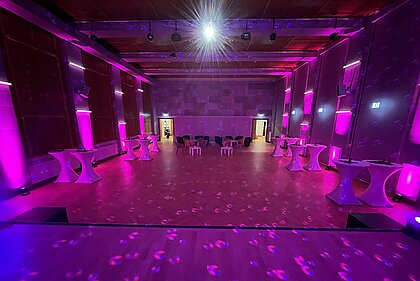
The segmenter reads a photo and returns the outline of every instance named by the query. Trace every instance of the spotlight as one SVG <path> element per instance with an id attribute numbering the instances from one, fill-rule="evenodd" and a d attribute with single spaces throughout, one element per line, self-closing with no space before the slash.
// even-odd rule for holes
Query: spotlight
<path id="1" fill-rule="evenodd" d="M 149 32 L 147 35 L 147 39 L 150 41 L 153 41 L 154 37 L 152 33 Z"/>
<path id="2" fill-rule="evenodd" d="M 338 35 L 338 33 L 336 32 L 334 32 L 329 35 L 329 39 L 330 41 L 335 40 Z"/>
<path id="3" fill-rule="evenodd" d="M 92 161 L 91 165 L 92 163 L 92 167 L 98 167 L 98 163 L 96 161 Z"/>
<path id="4" fill-rule="evenodd" d="M 30 192 L 28 188 L 26 187 L 21 187 L 20 190 L 20 195 L 22 196 L 26 196 L 30 195 Z"/>
<path id="5" fill-rule="evenodd" d="M 171 40 L 175 42 L 176 41 L 181 41 L 182 39 L 182 37 L 179 33 L 175 32 L 171 35 Z"/>
<path id="6" fill-rule="evenodd" d="M 91 40 L 96 41 L 98 40 L 98 37 L 96 35 L 92 34 L 91 33 L 90 38 Z"/>
<path id="7" fill-rule="evenodd" d="M 241 39 L 244 40 L 250 40 L 251 38 L 251 33 L 248 31 L 244 32 L 241 34 Z"/>
<path id="8" fill-rule="evenodd" d="M 276 33 L 274 32 L 270 34 L 269 39 L 270 41 L 274 41 L 276 38 Z"/>
<path id="9" fill-rule="evenodd" d="M 214 37 L 215 31 L 212 25 L 210 23 L 209 25 L 205 27 L 204 32 L 205 36 L 207 40 L 212 40 Z"/>

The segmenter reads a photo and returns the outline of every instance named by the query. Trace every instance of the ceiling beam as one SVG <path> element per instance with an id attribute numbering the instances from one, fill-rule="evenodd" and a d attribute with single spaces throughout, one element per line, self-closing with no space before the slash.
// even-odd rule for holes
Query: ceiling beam
<path id="1" fill-rule="evenodd" d="M 121 58 L 128 62 L 136 62 L 140 63 L 149 62 L 223 62 L 246 62 L 253 61 L 258 62 L 265 61 L 275 62 L 288 61 L 311 61 L 315 59 L 317 55 L 317 51 L 279 51 L 275 52 L 236 52 L 218 53 L 203 57 L 196 53 L 184 52 L 169 53 L 167 52 L 126 52 L 120 53 Z"/>
<path id="2" fill-rule="evenodd" d="M 51 33 L 63 40 L 68 41 L 74 44 L 79 48 L 89 53 L 130 74 L 142 81 L 147 83 L 151 83 L 151 79 L 140 70 L 123 60 L 117 55 L 109 51 L 99 44 L 92 40 L 87 36 L 61 20 L 43 8 L 29 0 L 0 0 L 0 7 L 1 7 Z"/>
<path id="3" fill-rule="evenodd" d="M 192 69 L 175 68 L 173 69 L 163 68 L 159 69 L 146 69 L 144 70 L 147 75 L 154 76 L 168 76 L 191 75 L 199 76 L 202 75 L 238 75 L 245 76 L 243 75 L 260 76 L 282 76 L 287 75 L 291 73 L 293 69 L 291 68 L 214 68 Z"/>
<path id="4" fill-rule="evenodd" d="M 340 36 L 350 36 L 353 31 L 362 28 L 364 23 L 363 18 L 358 17 L 356 18 L 309 18 L 287 19 L 275 19 L 274 30 L 278 36 L 327 36 L 336 31 Z M 149 31 L 149 21 L 143 20 L 120 20 L 118 21 L 77 21 L 73 23 L 74 28 L 86 33 L 94 32 L 98 37 L 105 38 L 133 38 L 141 36 Z M 225 36 L 238 36 L 243 32 L 246 20 L 248 23 L 248 29 L 254 35 L 263 34 L 267 35 L 273 31 L 273 19 L 226 19 L 223 25 L 223 32 Z M 175 20 L 151 20 L 152 33 L 157 36 L 173 33 Z M 177 20 L 178 32 L 186 37 L 192 36 L 197 28 L 197 21 L 193 20 Z"/>

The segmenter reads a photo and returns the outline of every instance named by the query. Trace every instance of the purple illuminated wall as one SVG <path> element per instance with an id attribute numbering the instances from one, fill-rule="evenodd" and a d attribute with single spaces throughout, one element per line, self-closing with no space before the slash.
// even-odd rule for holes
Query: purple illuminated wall
<path id="1" fill-rule="evenodd" d="M 276 97 L 277 82 L 272 80 L 266 81 L 258 81 L 216 80 L 171 81 L 161 80 L 151 87 L 153 99 L 156 109 L 156 115 L 160 116 L 164 113 L 169 113 L 170 116 L 237 116 L 256 117 L 260 113 L 267 117 L 271 117 L 273 110 L 273 103 Z M 241 121 L 247 124 L 238 124 L 239 127 L 247 127 L 251 125 L 250 119 L 246 118 Z M 184 123 L 180 124 L 175 119 L 175 130 L 178 135 L 178 130 L 184 130 L 178 125 L 187 126 Z M 190 130 L 189 134 L 199 134 Z M 219 131 L 216 127 L 214 131 Z M 249 131 L 246 135 L 250 135 Z"/>

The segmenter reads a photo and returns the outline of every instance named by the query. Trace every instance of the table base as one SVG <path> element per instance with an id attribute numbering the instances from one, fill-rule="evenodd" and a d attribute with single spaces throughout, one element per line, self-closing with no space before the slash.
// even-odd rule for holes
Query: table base
<path id="1" fill-rule="evenodd" d="M 331 192 L 326 195 L 326 197 L 335 202 L 336 204 L 341 205 L 362 205 L 362 203 L 358 200 L 356 196 L 353 192 L 349 192 L 345 190 L 346 188 L 342 186 L 338 186 Z"/>

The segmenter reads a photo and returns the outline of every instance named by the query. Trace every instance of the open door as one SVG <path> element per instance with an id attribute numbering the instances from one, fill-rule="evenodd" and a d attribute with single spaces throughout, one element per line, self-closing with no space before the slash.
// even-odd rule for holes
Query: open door
<path id="1" fill-rule="evenodd" d="M 268 125 L 269 119 L 253 119 L 252 122 L 252 136 L 253 140 L 264 142 L 267 141 L 267 137 Z"/>
<path id="2" fill-rule="evenodd" d="M 159 118 L 159 123 L 158 121 L 159 127 L 159 129 L 160 141 L 165 142 L 173 142 L 174 140 L 174 119 L 172 118 Z"/>

